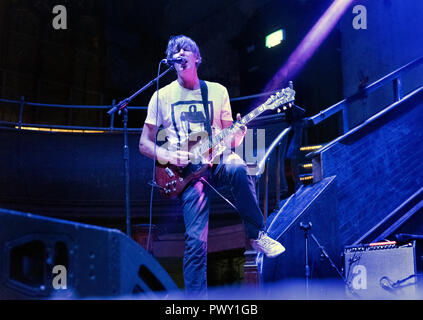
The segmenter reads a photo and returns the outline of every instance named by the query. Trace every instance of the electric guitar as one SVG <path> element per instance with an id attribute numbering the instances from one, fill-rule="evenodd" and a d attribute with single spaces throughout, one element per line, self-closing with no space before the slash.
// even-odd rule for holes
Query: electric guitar
<path id="1" fill-rule="evenodd" d="M 189 139 L 182 143 L 180 149 L 191 152 L 194 156 L 186 166 L 179 166 L 172 164 L 163 164 L 157 161 L 155 171 L 156 185 L 160 190 L 161 194 L 166 198 L 174 198 L 178 196 L 193 179 L 197 179 L 204 175 L 209 167 L 211 166 L 216 158 L 222 154 L 227 147 L 227 140 L 231 138 L 235 132 L 262 113 L 267 110 L 273 110 L 282 106 L 283 111 L 287 110 L 295 99 L 295 92 L 292 88 L 287 87 L 270 96 L 265 103 L 254 109 L 240 120 L 235 122 L 229 127 L 214 135 L 210 140 L 207 132 L 201 132 L 190 135 Z"/>

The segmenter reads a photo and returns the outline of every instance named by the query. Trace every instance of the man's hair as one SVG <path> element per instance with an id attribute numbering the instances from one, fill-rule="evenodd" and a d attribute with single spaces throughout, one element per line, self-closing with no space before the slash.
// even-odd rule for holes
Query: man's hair
<path id="1" fill-rule="evenodd" d="M 184 35 L 178 35 L 176 36 L 171 36 L 169 40 L 166 52 L 167 59 L 171 59 L 175 53 L 179 52 L 181 48 L 192 51 L 196 56 L 198 61 L 196 64 L 197 68 L 199 66 L 202 60 L 201 56 L 200 51 L 195 41 L 188 37 Z"/>

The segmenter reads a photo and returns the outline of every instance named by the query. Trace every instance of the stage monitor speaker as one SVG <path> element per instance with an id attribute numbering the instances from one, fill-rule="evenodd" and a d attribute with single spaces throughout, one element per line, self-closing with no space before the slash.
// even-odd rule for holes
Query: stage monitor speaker
<path id="1" fill-rule="evenodd" d="M 396 242 L 392 241 L 353 246 L 348 246 L 344 248 L 344 273 L 346 281 L 346 287 L 347 295 L 361 299 L 415 299 L 417 292 L 416 253 L 414 242 L 399 246 Z"/>
<path id="2" fill-rule="evenodd" d="M 107 297 L 127 296 L 140 293 L 146 293 L 153 295 L 179 289 L 168 274 L 152 255 L 133 240 L 118 230 L 78 223 L 9 210 L 0 209 L 0 246 L 1 250 L 0 269 L 0 299 L 62 298 Z"/>

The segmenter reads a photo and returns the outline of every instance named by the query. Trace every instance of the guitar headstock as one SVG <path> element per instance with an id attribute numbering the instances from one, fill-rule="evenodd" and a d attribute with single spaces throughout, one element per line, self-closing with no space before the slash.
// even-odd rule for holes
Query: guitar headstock
<path id="1" fill-rule="evenodd" d="M 283 89 L 270 96 L 264 104 L 263 103 L 264 108 L 268 109 L 269 110 L 273 110 L 283 105 L 289 104 L 295 100 L 295 92 L 292 88 L 288 87 L 287 87 Z M 285 106 L 284 109 L 286 109 Z"/>

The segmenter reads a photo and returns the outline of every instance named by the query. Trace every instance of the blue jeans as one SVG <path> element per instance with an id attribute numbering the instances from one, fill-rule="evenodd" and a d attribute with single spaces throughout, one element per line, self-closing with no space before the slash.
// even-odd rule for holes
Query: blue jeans
<path id="1" fill-rule="evenodd" d="M 185 250 L 183 264 L 183 272 L 186 292 L 202 295 L 207 294 L 207 244 L 209 213 L 209 193 L 214 191 L 204 183 L 200 181 L 194 181 L 185 190 L 181 196 L 182 207 L 185 226 Z M 256 239 L 260 230 L 264 230 L 264 220 L 263 215 L 258 205 L 256 196 L 255 187 L 252 178 L 247 175 L 247 168 L 244 163 L 230 164 L 225 164 L 221 162 L 211 169 L 208 180 L 213 187 L 217 188 L 225 185 L 230 187 L 235 200 L 234 205 L 238 208 L 240 216 L 244 224 L 247 236 L 251 239 Z"/>

